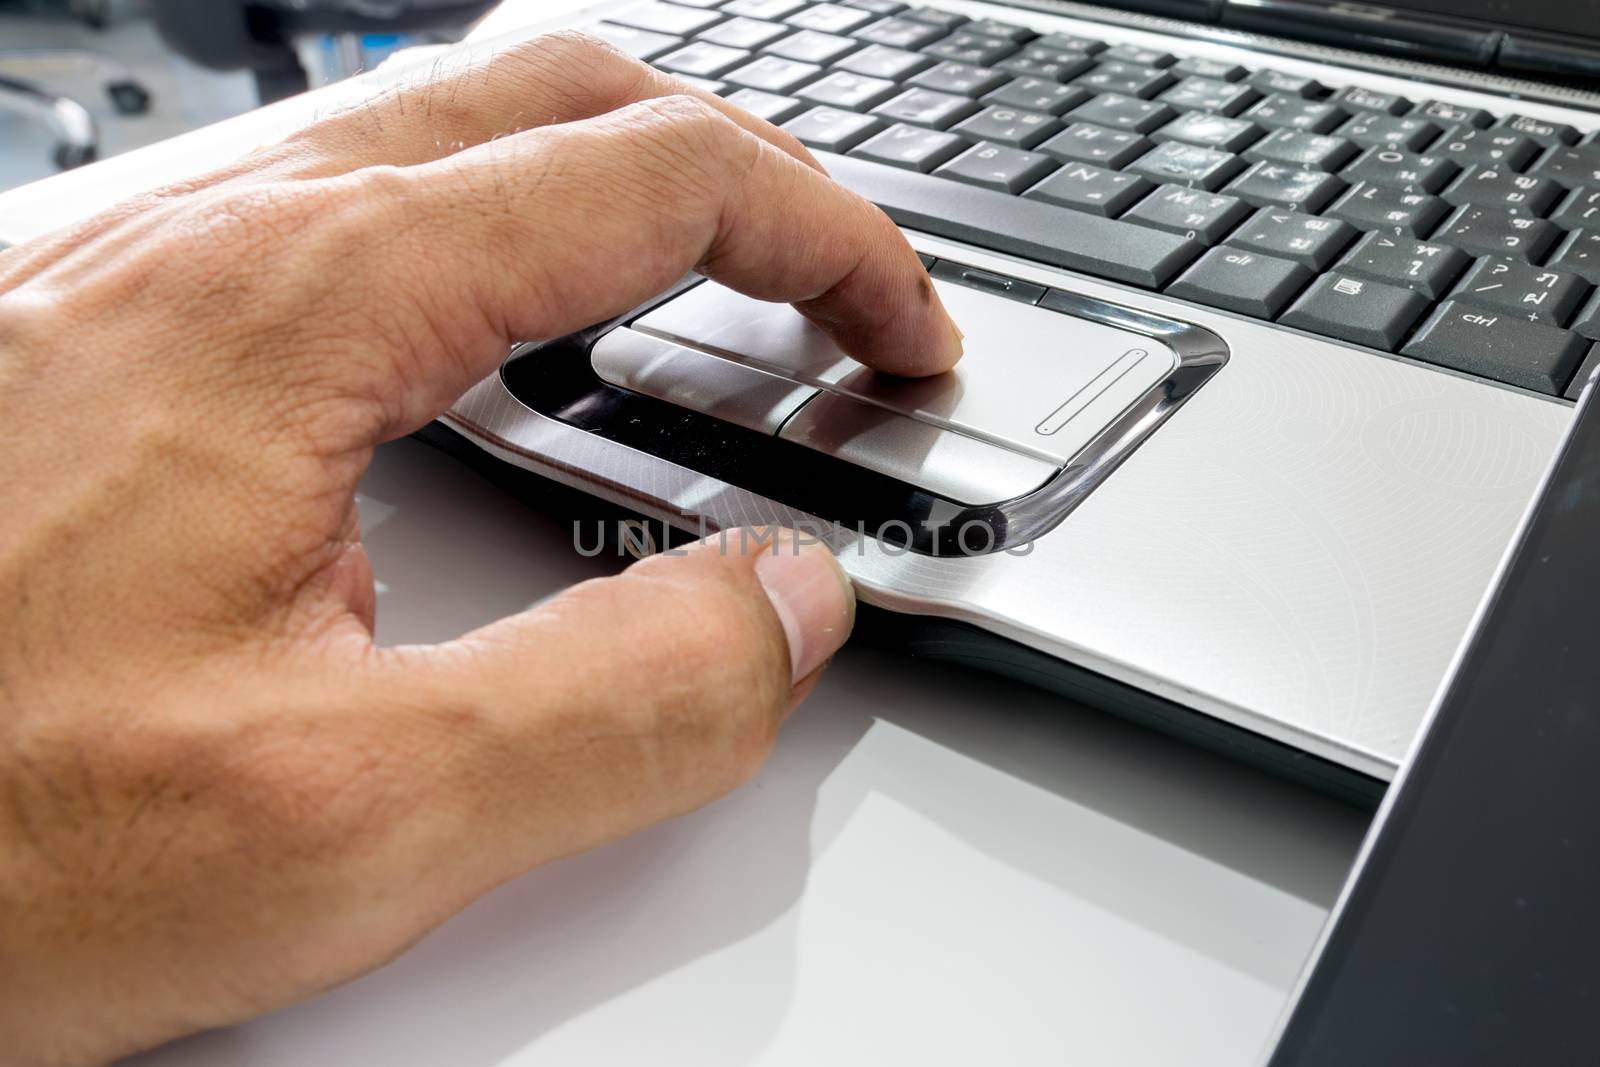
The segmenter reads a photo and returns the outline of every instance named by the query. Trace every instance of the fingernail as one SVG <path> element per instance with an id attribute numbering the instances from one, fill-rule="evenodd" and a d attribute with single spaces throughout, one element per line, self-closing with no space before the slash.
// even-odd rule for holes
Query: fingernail
<path id="1" fill-rule="evenodd" d="M 849 635 L 854 621 L 854 593 L 849 581 L 830 549 L 824 544 L 798 538 L 793 531 L 784 531 L 761 550 L 754 569 L 785 631 L 790 655 L 792 685 L 816 671 L 842 646 Z"/>
<path id="2" fill-rule="evenodd" d="M 965 347 L 965 334 L 941 303 L 941 308 L 947 328 L 950 341 L 948 350 L 943 361 L 945 367 L 952 366 L 964 355 Z"/>
<path id="3" fill-rule="evenodd" d="M 954 340 L 957 358 L 964 354 L 964 346 L 965 334 L 955 322 L 953 318 L 950 319 L 947 312 L 947 317 Z"/>

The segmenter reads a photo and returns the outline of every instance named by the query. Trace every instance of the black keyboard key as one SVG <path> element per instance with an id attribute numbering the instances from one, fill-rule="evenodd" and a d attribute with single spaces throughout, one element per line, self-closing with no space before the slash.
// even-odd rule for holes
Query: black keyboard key
<path id="1" fill-rule="evenodd" d="M 1187 57 L 1178 61 L 1171 69 L 1180 77 L 1194 76 L 1230 82 L 1243 80 L 1251 73 L 1244 67 L 1230 61 L 1213 59 L 1202 57 Z"/>
<path id="2" fill-rule="evenodd" d="M 1551 215 L 1551 221 L 1564 230 L 1572 230 L 1590 227 L 1600 227 L 1600 187 L 1580 187 L 1573 190 Z"/>
<path id="3" fill-rule="evenodd" d="M 904 17 L 920 21 L 943 28 L 948 32 L 968 23 L 970 19 L 964 15 L 925 6 L 919 6 L 903 12 Z"/>
<path id="4" fill-rule="evenodd" d="M 808 64 L 773 56 L 760 56 L 751 63 L 725 74 L 725 80 L 738 87 L 749 88 L 780 95 L 791 95 L 799 88 L 812 81 L 822 73 L 822 68 L 814 64 Z"/>
<path id="5" fill-rule="evenodd" d="M 1513 255 L 1530 261 L 1542 259 L 1560 237 L 1560 231 L 1546 220 L 1525 216 L 1514 216 L 1489 208 L 1467 205 L 1458 209 L 1433 236 L 1434 240 L 1457 246 L 1475 256 L 1494 255 Z"/>
<path id="6" fill-rule="evenodd" d="M 684 44 L 683 39 L 677 36 L 631 27 L 602 22 L 586 28 L 587 32 L 611 44 L 620 50 L 636 58 L 647 62 Z"/>
<path id="7" fill-rule="evenodd" d="M 802 62 L 823 65 L 831 64 L 861 47 L 860 42 L 850 37 L 823 33 L 812 30 L 802 30 L 766 46 L 763 51 L 768 54 L 776 55 Z"/>
<path id="8" fill-rule="evenodd" d="M 807 105 L 793 98 L 751 89 L 738 89 L 725 98 L 729 102 L 768 122 L 779 125 L 808 109 Z"/>
<path id="9" fill-rule="evenodd" d="M 1196 77 L 1188 77 L 1162 92 L 1158 99 L 1179 111 L 1200 111 L 1234 117 L 1260 98 L 1259 92 L 1248 84 L 1234 83 Z"/>
<path id="10" fill-rule="evenodd" d="M 831 107 L 815 107 L 781 126 L 810 148 L 837 153 L 845 152 L 883 129 L 883 123 L 869 116 Z"/>
<path id="11" fill-rule="evenodd" d="M 1006 39 L 1019 44 L 1027 43 L 1039 36 L 1036 32 L 1025 26 L 989 18 L 977 20 L 964 24 L 963 29 L 988 36 Z"/>
<path id="12" fill-rule="evenodd" d="M 1069 163 L 1025 192 L 1023 196 L 1106 217 L 1118 217 L 1151 190 L 1152 186 L 1138 175 L 1117 172 L 1081 163 Z"/>
<path id="13" fill-rule="evenodd" d="M 1212 248 L 1165 291 L 1168 295 L 1263 319 L 1274 319 L 1314 277 L 1314 272 L 1301 264 L 1231 247 Z"/>
<path id="14" fill-rule="evenodd" d="M 873 113 L 889 120 L 943 130 L 980 110 L 979 105 L 967 97 L 933 91 L 928 89 L 910 89 L 873 109 Z"/>
<path id="15" fill-rule="evenodd" d="M 1156 141 L 1177 141 L 1230 153 L 1238 153 L 1261 138 L 1265 132 L 1250 121 L 1197 111 L 1183 113 L 1152 133 L 1152 139 Z"/>
<path id="16" fill-rule="evenodd" d="M 812 103 L 854 111 L 867 111 L 897 94 L 899 90 L 895 83 L 887 80 L 868 77 L 844 71 L 835 71 L 799 90 L 797 96 Z"/>
<path id="17" fill-rule="evenodd" d="M 1321 170 L 1305 170 L 1269 162 L 1254 163 L 1226 187 L 1226 191 L 1258 207 L 1278 206 L 1316 214 L 1348 186 L 1338 178 Z"/>
<path id="18" fill-rule="evenodd" d="M 940 92 L 975 97 L 983 95 L 1007 83 L 1011 78 L 1009 74 L 990 68 L 952 61 L 944 61 L 910 79 L 908 84 Z"/>
<path id="19" fill-rule="evenodd" d="M 1152 142 L 1136 132 L 1121 130 L 1112 130 L 1085 123 L 1075 123 L 1039 146 L 1039 150 L 1063 161 L 1084 163 L 1111 169 L 1120 169 L 1149 150 Z"/>
<path id="20" fill-rule="evenodd" d="M 773 21 L 779 20 L 806 6 L 808 0 L 724 0 L 719 9 L 726 15 Z"/>
<path id="21" fill-rule="evenodd" d="M 870 12 L 877 15 L 883 16 L 899 14 L 907 9 L 908 5 L 897 0 L 839 0 L 846 6 L 856 7 Z"/>
<path id="22" fill-rule="evenodd" d="M 1268 161 L 1308 169 L 1317 169 L 1333 172 L 1344 166 L 1357 152 L 1356 146 L 1340 137 L 1286 129 L 1272 130 L 1267 136 L 1244 152 L 1245 159 L 1252 161 Z"/>
<path id="23" fill-rule="evenodd" d="M 1105 42 L 1095 39 L 1067 33 L 1051 33 L 1032 41 L 1033 46 L 1060 51 L 1073 51 L 1093 55 L 1105 51 L 1108 47 Z"/>
<path id="24" fill-rule="evenodd" d="M 1170 72 L 1162 68 L 1140 66 L 1112 61 L 1103 63 L 1075 79 L 1073 83 L 1097 93 L 1107 93 L 1149 100 L 1177 81 Z"/>
<path id="25" fill-rule="evenodd" d="M 792 33 L 792 28 L 775 22 L 739 17 L 721 23 L 701 32 L 697 39 L 734 48 L 754 50 Z"/>
<path id="26" fill-rule="evenodd" d="M 1123 220 L 1184 235 L 1207 245 L 1221 243 L 1250 212 L 1250 208 L 1236 197 L 1169 185 L 1158 188 L 1123 216 Z"/>
<path id="27" fill-rule="evenodd" d="M 1459 174 L 1460 169 L 1456 163 L 1436 155 L 1420 155 L 1390 148 L 1369 148 L 1341 174 L 1347 181 L 1360 182 L 1417 193 L 1437 193 Z"/>
<path id="28" fill-rule="evenodd" d="M 1164 285 L 1202 252 L 1202 245 L 1178 235 L 1063 209 L 1022 197 L 1014 197 L 849 158 L 828 158 L 825 165 L 843 184 L 882 207 L 894 221 L 905 227 L 1075 271 L 1151 289 Z"/>
<path id="29" fill-rule="evenodd" d="M 1181 185 L 1212 191 L 1219 189 L 1230 179 L 1244 169 L 1245 163 L 1233 154 L 1176 142 L 1167 142 L 1158 145 L 1139 159 L 1128 165 L 1127 169 L 1145 176 L 1156 182 Z"/>
<path id="30" fill-rule="evenodd" d="M 685 6 L 707 9 L 719 7 L 723 0 L 674 0 L 672 2 Z"/>
<path id="31" fill-rule="evenodd" d="M 1600 342 L 1600 292 L 1597 292 L 1569 326 L 1570 330 L 1590 341 Z M 1600 344 L 1597 344 L 1579 372 L 1579 377 L 1586 380 L 1595 367 L 1596 356 L 1600 351 Z M 1566 395 L 1572 399 L 1576 399 L 1576 395 L 1570 388 Z M 1574 384 L 1581 384 L 1576 379 Z"/>
<path id="32" fill-rule="evenodd" d="M 1059 116 L 1086 101 L 1090 95 L 1082 89 L 1035 77 L 1020 77 L 985 95 L 981 101 L 986 104 L 1037 111 Z"/>
<path id="33" fill-rule="evenodd" d="M 1139 133 L 1149 133 L 1172 118 L 1175 113 L 1163 104 L 1117 94 L 1102 94 L 1094 97 L 1071 112 L 1070 119 L 1075 122 L 1083 122 L 1107 128 L 1130 130 Z"/>
<path id="34" fill-rule="evenodd" d="M 1509 257 L 1487 257 L 1476 262 L 1456 287 L 1451 299 L 1504 310 L 1527 321 L 1554 327 L 1565 327 L 1579 308 L 1589 289 L 1589 284 L 1577 275 L 1536 266 Z"/>
<path id="35" fill-rule="evenodd" d="M 1563 395 L 1567 399 L 1576 401 L 1580 398 L 1585 387 L 1591 380 L 1600 364 L 1600 344 L 1596 344 L 1590 351 L 1582 365 L 1572 379 Z"/>
<path id="36" fill-rule="evenodd" d="M 696 41 L 656 59 L 654 65 L 668 72 L 710 79 L 715 79 L 748 61 L 751 55 L 748 51 L 723 46 L 703 41 Z"/>
<path id="37" fill-rule="evenodd" d="M 991 106 L 955 125 L 950 131 L 975 141 L 986 141 L 1014 148 L 1031 149 L 1063 128 L 1061 120 L 1047 113 Z"/>
<path id="38" fill-rule="evenodd" d="M 1177 57 L 1165 51 L 1128 44 L 1121 44 L 1109 48 L 1101 56 L 1102 61 L 1113 61 L 1138 66 L 1163 68 L 1173 66 L 1177 61 Z"/>
<path id="39" fill-rule="evenodd" d="M 1441 130 L 1437 125 L 1422 118 L 1366 113 L 1354 116 L 1337 131 L 1342 136 L 1363 146 L 1392 148 L 1415 152 L 1421 150 L 1436 140 Z"/>
<path id="40" fill-rule="evenodd" d="M 1023 53 L 1000 61 L 996 65 L 996 69 L 1012 74 L 1060 82 L 1068 81 L 1093 67 L 1093 59 L 1080 53 L 1036 51 L 1025 49 Z"/>
<path id="41" fill-rule="evenodd" d="M 721 96 L 733 91 L 736 87 L 728 85 L 725 81 L 684 74 L 680 74 L 675 77 L 681 81 L 704 92 Z"/>
<path id="42" fill-rule="evenodd" d="M 1357 86 L 1350 86 L 1337 91 L 1330 99 L 1353 112 L 1365 112 L 1386 115 L 1402 115 L 1412 108 L 1412 102 L 1399 95 L 1372 90 Z"/>
<path id="43" fill-rule="evenodd" d="M 1570 189 L 1593 185 L 1600 185 L 1600 145 L 1582 144 L 1574 146 L 1563 146 L 1550 149 L 1529 168 L 1529 172 L 1548 177 Z"/>
<path id="44" fill-rule="evenodd" d="M 1258 211 L 1228 238 L 1228 245 L 1296 262 L 1318 272 L 1325 270 L 1357 235 L 1357 231 L 1345 222 L 1277 208 L 1265 208 Z"/>
<path id="45" fill-rule="evenodd" d="M 902 81 L 934 65 L 934 60 L 919 53 L 877 45 L 868 46 L 835 62 L 835 68 L 870 77 L 882 78 L 894 81 Z"/>
<path id="46" fill-rule="evenodd" d="M 1496 124 L 1496 128 L 1507 130 L 1527 137 L 1539 145 L 1546 148 L 1577 143 L 1579 136 L 1578 131 L 1569 125 L 1518 115 L 1509 115 L 1501 118 Z"/>
<path id="47" fill-rule="evenodd" d="M 1464 167 L 1476 165 L 1494 167 L 1517 172 L 1523 171 L 1541 152 L 1539 144 L 1530 137 L 1507 129 L 1466 127 L 1457 127 L 1447 131 L 1430 149 L 1430 155 L 1450 160 Z"/>
<path id="48" fill-rule="evenodd" d="M 1591 341 L 1600 341 L 1600 292 L 1596 292 L 1569 326 L 1571 330 Z"/>
<path id="49" fill-rule="evenodd" d="M 1348 116 L 1344 110 L 1331 103 L 1309 100 L 1297 95 L 1279 92 L 1271 95 L 1252 106 L 1244 116 L 1270 129 L 1288 129 L 1320 134 L 1329 133 L 1345 121 Z"/>
<path id="50" fill-rule="evenodd" d="M 1430 301 L 1418 292 L 1335 271 L 1321 275 L 1279 320 L 1286 325 L 1392 353 L 1410 329 L 1428 308 Z"/>
<path id="51" fill-rule="evenodd" d="M 1443 192 L 1443 199 L 1455 204 L 1472 204 L 1495 209 L 1508 214 L 1544 217 L 1561 198 L 1565 190 L 1549 179 L 1491 167 L 1473 167 L 1466 171 Z"/>
<path id="52" fill-rule="evenodd" d="M 1434 300 L 1441 297 L 1472 260 L 1465 252 L 1451 246 L 1383 232 L 1374 232 L 1364 236 L 1338 266 L 1343 272 L 1415 290 Z"/>
<path id="53" fill-rule="evenodd" d="M 1056 161 L 1041 153 L 1026 151 L 988 143 L 980 143 L 937 169 L 934 175 L 1001 192 L 1017 194 L 1034 185 L 1058 167 Z"/>
<path id="54" fill-rule="evenodd" d="M 1248 83 L 1264 95 L 1280 93 L 1304 97 L 1315 97 L 1323 94 L 1325 87 L 1319 82 L 1312 78 L 1269 69 L 1256 70 L 1249 76 Z"/>
<path id="55" fill-rule="evenodd" d="M 1364 182 L 1354 186 L 1326 210 L 1326 214 L 1347 221 L 1362 230 L 1385 230 L 1396 233 L 1419 235 L 1428 233 L 1448 212 L 1448 205 L 1437 197 Z"/>
<path id="56" fill-rule="evenodd" d="M 680 37 L 690 36 L 722 20 L 723 16 L 717 12 L 699 10 L 663 2 L 655 2 L 627 9 L 607 16 L 609 22 L 642 30 Z"/>
<path id="57" fill-rule="evenodd" d="M 1550 267 L 1577 274 L 1593 284 L 1600 285 L 1600 229 L 1582 229 L 1568 234 L 1548 263 Z"/>
<path id="58" fill-rule="evenodd" d="M 779 20 L 805 6 L 805 0 L 730 0 L 720 10 L 727 15 L 745 17 L 767 21 Z"/>
<path id="59" fill-rule="evenodd" d="M 916 20 L 903 15 L 886 18 L 857 29 L 852 35 L 861 40 L 901 50 L 915 51 L 944 37 L 948 31 L 923 21 Z"/>
<path id="60" fill-rule="evenodd" d="M 1580 336 L 1560 329 L 1529 322 L 1513 315 L 1453 300 L 1442 303 L 1402 351 L 1405 355 L 1444 367 L 1553 396 L 1559 396 L 1585 357 L 1589 344 Z"/>
<path id="61" fill-rule="evenodd" d="M 892 166 L 927 174 L 967 149 L 969 143 L 954 134 L 905 124 L 895 124 L 888 129 L 868 139 L 850 151 L 851 155 Z"/>
<path id="62" fill-rule="evenodd" d="M 1443 101 L 1425 101 L 1412 114 L 1430 120 L 1443 127 L 1467 127 L 1486 128 L 1493 124 L 1494 116 L 1484 109 L 1459 105 Z"/>
<path id="63" fill-rule="evenodd" d="M 818 3 L 799 10 L 785 17 L 784 21 L 796 27 L 831 34 L 845 34 L 873 21 L 873 13 L 861 9 L 832 3 Z"/>
<path id="64" fill-rule="evenodd" d="M 990 66 L 1018 52 L 1020 47 L 1016 42 L 1003 38 L 989 37 L 964 29 L 922 48 L 925 53 L 942 59 L 979 66 Z"/>

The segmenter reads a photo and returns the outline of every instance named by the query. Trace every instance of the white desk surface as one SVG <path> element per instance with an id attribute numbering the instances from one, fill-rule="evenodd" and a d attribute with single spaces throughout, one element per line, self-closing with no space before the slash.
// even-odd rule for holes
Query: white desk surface
<path id="1" fill-rule="evenodd" d="M 1172 1067 L 1254 1064 L 1357 849 L 1366 821 L 1360 813 L 1022 685 L 856 646 L 843 652 L 810 701 L 786 726 L 769 766 L 748 786 L 714 806 L 596 852 L 539 869 L 481 900 L 394 964 L 326 996 L 240 1027 L 199 1036 L 129 1061 L 139 1067 L 283 1067 L 675 1064 L 722 1065 L 1055 1064 Z M 362 521 L 380 584 L 378 636 L 384 642 L 445 639 L 620 564 L 575 556 L 566 524 L 510 500 L 452 461 L 412 441 L 382 448 L 362 487 Z M 304 100 L 0 197 L 0 239 L 22 240 L 42 227 L 269 138 L 308 108 Z M 494 18 L 497 29 L 568 6 L 572 0 L 511 0 Z"/>

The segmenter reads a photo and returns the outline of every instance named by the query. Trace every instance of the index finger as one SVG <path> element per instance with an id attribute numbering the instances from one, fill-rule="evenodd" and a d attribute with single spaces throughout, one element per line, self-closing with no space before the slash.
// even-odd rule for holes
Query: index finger
<path id="1" fill-rule="evenodd" d="M 470 350 L 365 385 L 385 395 L 385 410 L 405 412 L 390 432 L 406 432 L 426 421 L 499 364 L 507 341 L 552 338 L 623 313 L 695 270 L 758 299 L 790 302 L 862 363 L 895 374 L 926 375 L 947 370 L 961 355 L 961 341 L 917 255 L 891 221 L 878 208 L 694 98 L 673 97 L 636 104 L 593 120 L 545 128 L 480 146 L 434 163 L 391 172 L 376 186 L 403 216 L 402 246 L 385 255 L 428 265 L 403 296 L 402 305 L 420 309 L 434 335 L 458 339 L 477 328 Z M 375 188 L 357 176 L 361 200 L 371 202 Z M 354 278 L 369 294 L 374 281 Z"/>

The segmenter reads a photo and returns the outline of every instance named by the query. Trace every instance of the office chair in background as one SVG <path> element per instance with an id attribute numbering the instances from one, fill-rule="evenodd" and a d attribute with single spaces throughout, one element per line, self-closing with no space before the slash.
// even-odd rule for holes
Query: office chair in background
<path id="1" fill-rule="evenodd" d="M 325 36 L 341 42 L 359 54 L 360 39 L 369 35 L 409 34 L 463 28 L 495 5 L 495 0 L 148 0 L 149 11 L 163 39 L 175 50 L 196 63 L 214 70 L 248 70 L 253 72 L 263 105 L 306 90 L 311 82 L 297 45 L 310 38 Z M 361 65 L 357 57 L 343 73 L 354 73 Z"/>
<path id="2" fill-rule="evenodd" d="M 99 132 L 90 111 L 80 102 L 27 79 L 0 75 L 0 109 L 22 114 L 52 129 L 56 142 L 52 154 L 58 168 L 65 170 L 91 162 L 99 155 Z M 89 49 L 0 49 L 0 62 L 9 57 L 35 59 L 41 56 L 64 57 L 114 71 L 102 81 L 104 90 L 119 114 L 132 115 L 147 112 L 151 102 L 149 90 L 104 57 Z M 50 5 L 30 5 L 30 11 L 43 6 L 55 8 L 98 29 L 106 26 L 112 14 L 113 0 L 72 0 Z"/>

